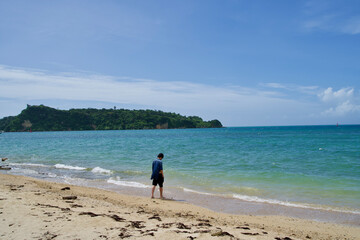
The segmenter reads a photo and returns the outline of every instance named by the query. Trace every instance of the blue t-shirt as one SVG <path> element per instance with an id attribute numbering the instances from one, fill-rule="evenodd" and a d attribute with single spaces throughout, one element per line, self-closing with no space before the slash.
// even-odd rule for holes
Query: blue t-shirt
<path id="1" fill-rule="evenodd" d="M 157 159 L 153 161 L 152 166 L 152 172 L 151 179 L 158 179 L 160 175 L 161 175 L 162 178 L 162 175 L 160 173 L 161 170 L 163 170 L 162 161 L 158 159 Z"/>

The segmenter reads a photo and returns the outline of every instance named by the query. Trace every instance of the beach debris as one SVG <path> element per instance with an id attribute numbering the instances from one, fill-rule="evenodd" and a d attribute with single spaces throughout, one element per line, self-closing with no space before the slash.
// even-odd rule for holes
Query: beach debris
<path id="1" fill-rule="evenodd" d="M 286 237 L 282 238 L 278 237 L 275 237 L 276 240 L 293 240 L 289 237 Z"/>
<path id="2" fill-rule="evenodd" d="M 72 210 L 69 208 L 60 208 L 62 207 L 46 204 L 42 204 L 38 203 L 34 206 L 39 206 L 43 208 L 55 208 L 60 209 L 65 212 L 68 212 Z"/>
<path id="3" fill-rule="evenodd" d="M 143 235 L 144 236 L 154 236 L 154 233 L 152 232 L 150 232 Z"/>
<path id="4" fill-rule="evenodd" d="M 143 221 L 130 221 L 130 225 L 128 225 L 134 228 L 144 228 L 146 227 L 142 225 L 143 223 Z"/>
<path id="5" fill-rule="evenodd" d="M 247 235 L 253 235 L 251 236 L 259 235 L 259 233 L 243 232 L 240 234 Z"/>
<path id="6" fill-rule="evenodd" d="M 11 170 L 11 168 L 7 166 L 0 166 L 0 170 Z M 3 162 L 7 160 L 9 158 L 1 158 L 2 163 Z"/>
<path id="7" fill-rule="evenodd" d="M 137 212 L 138 214 L 145 213 L 146 213 L 143 208 L 140 208 Z"/>
<path id="8" fill-rule="evenodd" d="M 0 166 L 0 170 L 11 170 L 11 168 L 10 167 L 6 167 Z"/>
<path id="9" fill-rule="evenodd" d="M 77 199 L 77 196 L 65 196 L 64 195 L 63 200 L 73 200 Z"/>
<path id="10" fill-rule="evenodd" d="M 196 217 L 192 214 L 188 213 L 182 214 L 184 213 L 176 213 L 175 215 L 179 217 Z"/>
<path id="11" fill-rule="evenodd" d="M 191 233 L 188 231 L 184 231 L 186 230 L 182 231 L 178 230 L 173 230 L 173 232 L 178 233 Z"/>
<path id="12" fill-rule="evenodd" d="M 127 219 L 122 218 L 115 214 L 111 215 L 108 215 L 108 216 L 118 222 L 122 222 L 126 220 Z"/>
<path id="13" fill-rule="evenodd" d="M 211 231 L 209 230 L 198 230 L 194 231 L 194 233 L 208 233 Z"/>
<path id="14" fill-rule="evenodd" d="M 49 240 L 56 238 L 58 235 L 51 233 L 48 231 L 45 233 L 44 234 L 44 239 Z"/>
<path id="15" fill-rule="evenodd" d="M 93 213 L 94 212 L 82 212 L 78 214 L 81 215 L 88 215 L 92 217 L 94 217 L 101 216 L 101 215 Z"/>
<path id="16" fill-rule="evenodd" d="M 143 234 L 151 232 L 155 232 L 159 230 L 155 229 L 150 229 L 148 230 L 143 230 L 145 231 L 141 230 L 140 229 L 140 233 Z"/>
<path id="17" fill-rule="evenodd" d="M 209 227 L 213 226 L 209 223 L 205 222 L 200 222 L 202 223 L 198 223 L 198 224 L 194 226 L 203 226 Z"/>
<path id="18" fill-rule="evenodd" d="M 49 217 L 53 216 L 54 215 L 52 214 L 56 212 L 51 213 L 49 212 L 44 212 L 43 214 L 48 216 Z"/>
<path id="19" fill-rule="evenodd" d="M 128 238 L 132 236 L 132 235 L 129 234 L 125 232 L 121 232 L 118 236 L 123 239 L 124 238 Z"/>
<path id="20" fill-rule="evenodd" d="M 38 203 L 34 205 L 37 206 L 44 207 L 53 208 L 60 208 L 57 206 L 46 204 L 42 204 Z"/>
<path id="21" fill-rule="evenodd" d="M 236 229 L 250 230 L 250 228 L 249 227 L 245 227 L 239 226 L 241 227 L 236 227 Z"/>
<path id="22" fill-rule="evenodd" d="M 186 237 L 192 240 L 196 238 L 197 237 L 190 236 Z"/>
<path id="23" fill-rule="evenodd" d="M 223 231 L 221 231 L 211 234 L 211 236 L 218 236 L 216 237 L 226 236 L 235 237 L 233 235 L 227 232 Z"/>
<path id="24" fill-rule="evenodd" d="M 180 229 L 191 229 L 191 226 L 188 226 L 182 223 L 177 223 L 177 228 Z"/>
<path id="25" fill-rule="evenodd" d="M 162 220 L 159 216 L 158 214 L 155 214 L 151 217 L 147 219 L 151 220 L 149 219 L 155 219 L 159 221 L 163 221 Z"/>
<path id="26" fill-rule="evenodd" d="M 157 227 L 164 228 L 169 228 L 175 223 L 164 223 L 160 225 L 157 225 Z"/>
<path id="27" fill-rule="evenodd" d="M 211 221 L 207 219 L 197 219 L 197 221 L 205 222 L 209 223 Z"/>
<path id="28" fill-rule="evenodd" d="M 65 187 L 60 189 L 63 191 L 66 190 L 70 190 L 70 187 Z"/>
<path id="29" fill-rule="evenodd" d="M 77 204 L 72 204 L 71 207 L 74 208 L 81 208 L 84 206 Z"/>
<path id="30" fill-rule="evenodd" d="M 14 191 L 19 190 L 21 190 L 19 189 L 24 187 L 24 185 L 20 185 L 8 184 L 9 185 L 5 185 L 9 187 L 11 191 Z"/>
<path id="31" fill-rule="evenodd" d="M 72 210 L 69 208 L 60 208 L 63 212 L 68 212 Z"/>

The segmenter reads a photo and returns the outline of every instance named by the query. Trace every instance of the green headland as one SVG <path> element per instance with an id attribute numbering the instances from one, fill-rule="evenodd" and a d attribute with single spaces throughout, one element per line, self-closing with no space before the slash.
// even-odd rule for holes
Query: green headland
<path id="1" fill-rule="evenodd" d="M 22 111 L 19 115 L 6 117 L 0 120 L 0 130 L 7 132 L 38 131 L 67 131 L 90 130 L 118 130 L 141 129 L 166 129 L 189 128 L 221 128 L 222 124 L 219 120 L 203 121 L 199 116 L 183 116 L 179 114 L 160 111 L 150 110 L 108 109 L 93 109 L 95 108 L 81 109 L 60 110 L 42 105 L 27 105 L 27 108 Z"/>

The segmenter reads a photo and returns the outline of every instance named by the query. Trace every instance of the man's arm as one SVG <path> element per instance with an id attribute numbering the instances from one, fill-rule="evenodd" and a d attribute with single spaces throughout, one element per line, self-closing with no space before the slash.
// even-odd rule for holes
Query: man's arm
<path id="1" fill-rule="evenodd" d="M 163 170 L 160 170 L 160 173 L 163 177 L 164 179 L 164 175 Z"/>

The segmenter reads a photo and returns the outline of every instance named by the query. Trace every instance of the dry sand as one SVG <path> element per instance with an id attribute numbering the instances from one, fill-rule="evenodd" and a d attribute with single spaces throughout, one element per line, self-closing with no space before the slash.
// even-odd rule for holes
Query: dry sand
<path id="1" fill-rule="evenodd" d="M 219 213 L 183 202 L 155 199 L 124 195 L 104 190 L 42 181 L 27 177 L 4 174 L 0 174 L 0 239 L 115 239 L 220 239 L 338 239 L 360 239 L 360 228 L 350 226 L 277 216 L 256 216 L 234 215 Z"/>

